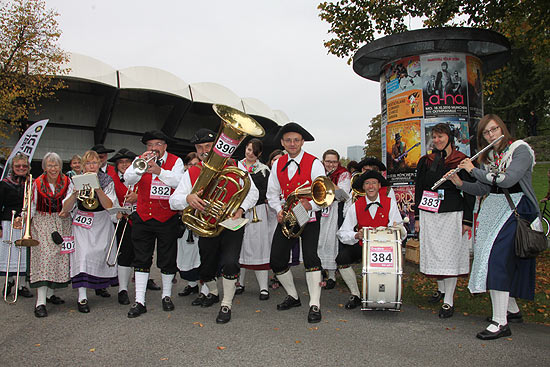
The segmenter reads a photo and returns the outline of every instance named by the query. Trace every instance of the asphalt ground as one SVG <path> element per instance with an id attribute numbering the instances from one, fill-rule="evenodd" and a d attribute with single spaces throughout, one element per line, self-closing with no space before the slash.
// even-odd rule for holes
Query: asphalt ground
<path id="1" fill-rule="evenodd" d="M 77 291 L 69 287 L 56 293 L 67 302 L 63 305 L 48 305 L 49 317 L 38 319 L 33 314 L 35 299 L 20 298 L 16 305 L 0 304 L 0 366 L 210 366 L 340 366 L 344 365 L 409 366 L 550 366 L 550 328 L 535 324 L 511 324 L 512 337 L 489 341 L 480 341 L 474 336 L 488 324 L 480 316 L 464 316 L 458 309 L 453 318 L 442 320 L 430 310 L 422 310 L 404 300 L 402 312 L 347 310 L 342 307 L 348 298 L 347 290 L 339 284 L 334 290 L 324 290 L 321 297 L 323 320 L 317 324 L 307 323 L 308 299 L 303 266 L 292 269 L 303 306 L 285 311 L 277 311 L 276 306 L 285 296 L 284 289 L 271 290 L 271 299 L 259 302 L 259 291 L 254 274 L 248 271 L 245 292 L 235 297 L 232 319 L 228 324 L 220 325 L 214 323 L 220 304 L 207 308 L 190 306 L 193 296 L 177 297 L 177 291 L 183 289 L 184 283 L 180 279 L 173 289 L 174 312 L 163 312 L 161 305 L 161 291 L 147 291 L 147 313 L 136 319 L 127 319 L 128 306 L 118 305 L 115 289 L 110 289 L 111 298 L 98 298 L 93 291 L 88 291 L 90 314 L 77 312 Z M 160 283 L 160 275 L 157 270 L 152 276 Z M 133 283 L 129 292 L 133 296 Z"/>

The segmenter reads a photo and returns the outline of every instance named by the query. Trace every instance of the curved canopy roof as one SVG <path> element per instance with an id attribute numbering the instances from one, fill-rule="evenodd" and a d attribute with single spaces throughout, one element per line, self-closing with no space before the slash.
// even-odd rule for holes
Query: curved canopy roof
<path id="1" fill-rule="evenodd" d="M 124 89 L 139 89 L 157 91 L 163 93 L 169 93 L 191 100 L 191 96 L 188 83 L 173 74 L 161 69 L 143 66 L 136 66 L 119 70 L 119 88 Z"/>

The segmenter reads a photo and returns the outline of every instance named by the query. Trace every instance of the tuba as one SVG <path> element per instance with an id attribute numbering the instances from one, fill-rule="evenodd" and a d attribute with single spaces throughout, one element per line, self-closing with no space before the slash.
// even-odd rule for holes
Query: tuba
<path id="1" fill-rule="evenodd" d="M 247 135 L 258 137 L 264 136 L 265 132 L 262 126 L 254 119 L 240 111 L 229 106 L 214 104 L 212 107 L 221 120 L 221 126 L 207 160 L 203 165 L 199 176 L 192 189 L 191 194 L 195 194 L 202 191 L 199 197 L 207 203 L 205 210 L 201 212 L 189 206 L 182 212 L 182 221 L 198 235 L 202 237 L 214 237 L 219 235 L 224 228 L 218 224 L 235 213 L 248 193 L 250 186 L 250 180 L 247 173 L 236 167 L 224 167 L 227 161 Z M 236 188 L 234 195 L 228 196 L 228 188 Z M 242 178 L 244 185 L 239 184 Z"/>
<path id="2" fill-rule="evenodd" d="M 289 239 L 299 237 L 303 230 L 309 218 L 304 217 L 304 211 L 302 211 L 302 215 L 298 214 L 293 210 L 301 198 L 311 198 L 315 203 L 317 205 L 324 208 L 331 205 L 335 197 L 335 187 L 331 180 L 325 176 L 319 176 L 312 182 L 311 186 L 304 187 L 307 183 L 305 183 L 289 194 L 283 207 L 283 219 L 281 225 L 282 232 Z"/>

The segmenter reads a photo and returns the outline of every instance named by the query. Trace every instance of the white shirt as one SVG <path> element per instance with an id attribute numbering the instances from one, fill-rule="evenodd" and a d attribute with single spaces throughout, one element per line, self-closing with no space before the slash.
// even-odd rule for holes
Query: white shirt
<path id="1" fill-rule="evenodd" d="M 282 210 L 281 197 L 282 190 L 278 178 L 278 172 L 284 167 L 279 167 L 280 158 L 274 162 L 269 178 L 266 196 L 269 206 L 275 210 L 278 214 Z M 310 184 L 315 179 L 320 176 L 325 176 L 325 169 L 322 163 L 317 158 L 313 162 L 311 170 Z M 289 180 L 296 174 L 298 166 L 292 163 L 287 166 L 286 170 Z M 299 164 L 303 158 L 304 152 L 302 149 L 296 158 L 289 158 L 288 162 L 292 159 Z M 321 208 L 315 204 L 313 200 L 308 201 L 312 207 L 312 211 L 319 211 Z"/>
<path id="2" fill-rule="evenodd" d="M 186 170 L 183 174 L 181 179 L 176 189 L 169 198 L 169 203 L 172 210 L 183 210 L 188 206 L 187 197 L 191 192 L 193 187 L 190 177 L 189 170 Z M 259 196 L 259 192 L 249 174 L 248 174 L 250 181 L 250 190 L 240 206 L 245 212 L 255 206 Z M 237 162 L 238 168 L 247 173 L 247 170 L 241 162 Z M 240 184 L 242 185 L 244 181 L 240 180 Z"/>
<path id="3" fill-rule="evenodd" d="M 153 174 L 152 177 L 153 180 L 157 178 L 167 185 L 172 188 L 176 188 L 181 180 L 182 175 L 184 170 L 184 165 L 181 159 L 178 157 L 175 163 L 171 170 L 166 170 L 162 168 L 159 175 Z M 128 186 L 137 184 L 140 180 L 143 175 L 136 174 L 133 164 L 129 166 L 124 174 L 125 184 Z M 166 162 L 168 155 L 167 151 L 160 159 Z M 136 157 L 137 160 L 140 157 Z"/>
<path id="4" fill-rule="evenodd" d="M 337 235 L 341 242 L 348 245 L 352 245 L 358 242 L 358 240 L 354 238 L 356 233 L 355 228 L 357 224 L 356 205 L 351 205 L 346 212 L 344 221 L 337 233 Z M 394 198 L 390 198 L 390 209 L 388 217 L 388 226 L 402 222 L 402 218 L 399 211 L 397 204 Z M 374 218 L 379 207 L 378 205 L 373 205 L 369 207 L 369 212 L 372 218 Z M 374 202 L 380 202 L 379 194 L 376 199 L 372 201 L 365 197 L 367 204 Z"/>

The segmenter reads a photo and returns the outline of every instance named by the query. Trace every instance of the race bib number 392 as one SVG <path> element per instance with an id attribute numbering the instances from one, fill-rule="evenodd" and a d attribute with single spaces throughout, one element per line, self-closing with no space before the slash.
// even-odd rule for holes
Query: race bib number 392
<path id="1" fill-rule="evenodd" d="M 418 208 L 424 210 L 434 212 L 438 212 L 440 204 L 440 199 L 438 193 L 425 190 L 424 189 L 420 204 L 419 203 Z"/>
<path id="2" fill-rule="evenodd" d="M 154 179 L 151 184 L 150 195 L 150 199 L 168 200 L 170 196 L 171 192 L 171 188 L 158 179 Z"/>
<path id="3" fill-rule="evenodd" d="M 94 213 L 92 212 L 88 212 L 78 211 L 75 217 L 74 216 L 73 224 L 84 228 L 89 229 L 92 227 L 94 219 Z"/>
<path id="4" fill-rule="evenodd" d="M 394 258 L 393 247 L 389 246 L 370 246 L 370 267 L 382 267 L 384 268 L 389 267 L 393 267 L 394 262 Z"/>
<path id="5" fill-rule="evenodd" d="M 240 142 L 231 138 L 222 133 L 212 149 L 220 156 L 228 158 L 234 153 L 236 149 Z"/>

